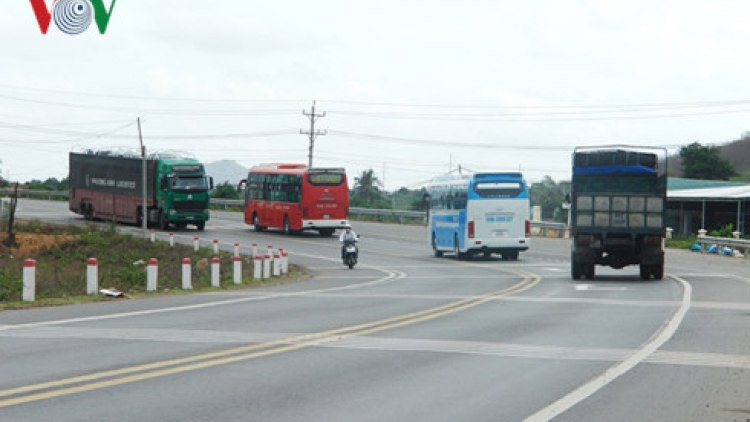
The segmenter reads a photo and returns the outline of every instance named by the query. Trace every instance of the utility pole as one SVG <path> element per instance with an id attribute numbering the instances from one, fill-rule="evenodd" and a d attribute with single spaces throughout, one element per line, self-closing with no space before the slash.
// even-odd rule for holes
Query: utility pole
<path id="1" fill-rule="evenodd" d="M 310 130 L 306 131 L 301 129 L 299 134 L 309 135 L 309 141 L 308 167 L 312 168 L 313 164 L 313 153 L 314 141 L 318 136 L 327 134 L 327 130 L 315 130 L 315 122 L 321 117 L 325 117 L 326 113 L 324 112 L 316 115 L 316 103 L 317 102 L 313 101 L 311 112 L 309 113 L 302 109 L 302 114 L 310 118 Z"/>
<path id="2" fill-rule="evenodd" d="M 140 118 L 137 118 L 138 129 L 140 146 L 141 150 L 142 164 L 142 200 L 141 211 L 142 229 L 144 238 L 148 237 L 147 236 L 147 178 L 146 153 L 146 149 L 143 143 Z"/>

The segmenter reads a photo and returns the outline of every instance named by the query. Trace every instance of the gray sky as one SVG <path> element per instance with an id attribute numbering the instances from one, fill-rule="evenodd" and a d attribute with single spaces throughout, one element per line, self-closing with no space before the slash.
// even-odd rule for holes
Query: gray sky
<path id="1" fill-rule="evenodd" d="M 230 158 L 248 167 L 261 162 L 307 162 L 309 140 L 299 129 L 308 130 L 312 101 L 325 116 L 318 119 L 315 128 L 328 131 L 315 141 L 314 166 L 345 166 L 351 178 L 370 168 L 389 190 L 413 186 L 458 166 L 475 171 L 522 171 L 531 183 L 547 175 L 558 181 L 570 178 L 570 156 L 575 146 L 613 144 L 664 146 L 674 152 L 688 143 L 723 144 L 740 138 L 750 127 L 750 24 L 750 1 L 479 0 L 278 1 L 117 0 L 104 36 L 93 23 L 82 35 L 66 35 L 53 23 L 43 36 L 29 0 L 6 0 L 0 13 L 0 170 L 6 179 L 23 181 L 67 176 L 67 153 L 78 148 L 138 148 L 137 118 L 141 117 L 144 141 L 149 150 L 175 149 L 190 152 L 205 163 Z"/>

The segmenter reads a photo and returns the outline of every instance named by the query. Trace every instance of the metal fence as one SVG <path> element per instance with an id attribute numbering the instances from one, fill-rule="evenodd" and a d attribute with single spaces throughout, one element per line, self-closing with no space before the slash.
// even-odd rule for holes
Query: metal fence
<path id="1" fill-rule="evenodd" d="M 350 208 L 349 213 L 351 220 L 368 220 L 382 222 L 391 222 L 401 224 L 426 224 L 426 213 L 421 211 L 413 211 L 384 209 Z M 546 237 L 566 237 L 566 225 L 563 223 L 532 221 L 531 225 L 532 235 Z M 24 198 L 36 198 L 50 200 L 65 200 L 69 197 L 67 191 L 24 190 L 18 190 L 18 196 Z M 211 199 L 211 204 L 213 208 L 227 209 L 235 207 L 241 207 L 245 204 L 243 200 L 218 199 Z M 11 195 L 15 191 L 11 188 L 0 188 L 0 196 Z"/>

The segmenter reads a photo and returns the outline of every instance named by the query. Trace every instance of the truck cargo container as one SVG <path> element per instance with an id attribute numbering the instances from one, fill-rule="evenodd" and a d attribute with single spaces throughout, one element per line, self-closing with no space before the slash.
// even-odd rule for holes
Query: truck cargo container
<path id="1" fill-rule="evenodd" d="M 82 215 L 87 219 L 97 219 L 142 225 L 143 183 L 143 159 L 139 156 L 106 151 L 88 151 L 81 153 L 69 153 L 69 179 L 70 183 L 69 208 L 72 212 Z M 185 228 L 188 224 L 193 225 L 199 230 L 203 230 L 209 218 L 209 190 L 213 188 L 213 181 L 205 172 L 203 164 L 192 158 L 187 158 L 172 154 L 152 154 L 146 158 L 146 211 L 148 225 L 157 225 L 162 231 L 173 225 L 177 228 Z"/>
<path id="2" fill-rule="evenodd" d="M 639 265 L 641 279 L 646 280 L 652 276 L 656 279 L 662 279 L 664 274 L 664 240 L 666 232 L 665 219 L 667 180 L 666 150 L 658 148 L 618 145 L 599 147 L 580 147 L 575 149 L 573 156 L 572 190 L 570 194 L 572 251 L 571 256 L 571 275 L 573 279 L 585 278 L 594 279 L 596 265 L 608 266 L 617 269 L 630 265 Z"/>

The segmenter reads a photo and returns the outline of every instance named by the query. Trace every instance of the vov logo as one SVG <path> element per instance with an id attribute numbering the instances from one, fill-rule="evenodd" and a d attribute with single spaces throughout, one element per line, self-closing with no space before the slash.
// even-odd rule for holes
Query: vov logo
<path id="1" fill-rule="evenodd" d="M 56 26 L 64 33 L 71 35 L 81 34 L 88 29 L 92 21 L 95 20 L 100 33 L 105 34 L 116 0 L 112 1 L 108 12 L 106 8 L 103 0 L 53 0 L 51 8 L 49 10 L 44 0 L 30 0 L 34 12 L 42 34 L 47 34 L 51 21 L 54 21 Z"/>

